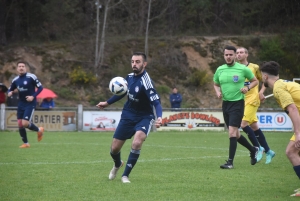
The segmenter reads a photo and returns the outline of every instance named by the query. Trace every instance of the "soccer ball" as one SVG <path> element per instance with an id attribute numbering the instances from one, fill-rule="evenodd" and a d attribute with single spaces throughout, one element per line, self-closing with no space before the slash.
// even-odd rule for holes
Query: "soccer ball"
<path id="1" fill-rule="evenodd" d="M 126 80 L 122 77 L 115 77 L 110 81 L 109 86 L 109 88 L 112 93 L 116 95 L 122 95 L 126 93 L 128 89 L 128 84 Z"/>

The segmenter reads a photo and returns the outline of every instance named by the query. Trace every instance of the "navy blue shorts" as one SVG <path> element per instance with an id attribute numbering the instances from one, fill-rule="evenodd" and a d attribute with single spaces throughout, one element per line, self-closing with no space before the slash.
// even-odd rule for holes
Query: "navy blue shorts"
<path id="1" fill-rule="evenodd" d="M 131 139 L 132 137 L 136 132 L 137 131 L 143 131 L 148 137 L 148 135 L 155 120 L 154 121 L 154 116 L 150 115 L 131 119 L 121 119 L 115 132 L 113 136 L 113 138 L 119 139 L 120 140 L 124 140 Z"/>
<path id="2" fill-rule="evenodd" d="M 226 124 L 227 127 L 231 126 L 239 128 L 241 124 L 244 113 L 244 99 L 237 101 L 223 101 L 222 106 L 224 120 Z"/>
<path id="3" fill-rule="evenodd" d="M 35 107 L 31 105 L 29 106 L 21 106 L 21 107 L 19 106 L 17 110 L 17 119 L 23 119 L 29 121 L 31 121 L 31 119 L 33 115 L 35 108 Z"/>

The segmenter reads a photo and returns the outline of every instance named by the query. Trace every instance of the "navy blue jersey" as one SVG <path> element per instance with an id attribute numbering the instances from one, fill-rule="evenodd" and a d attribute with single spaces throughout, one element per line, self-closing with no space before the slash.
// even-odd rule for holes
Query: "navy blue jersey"
<path id="1" fill-rule="evenodd" d="M 147 72 L 145 70 L 142 74 L 135 76 L 134 77 L 134 73 L 130 73 L 126 78 L 126 79 L 128 83 L 128 99 L 124 106 L 123 111 L 128 111 L 137 115 L 154 115 L 153 110 L 153 101 L 158 100 L 159 100 L 159 97 Z"/>
<path id="2" fill-rule="evenodd" d="M 19 106 L 33 105 L 34 107 L 36 104 L 36 97 L 32 102 L 28 102 L 26 99 L 26 96 L 36 96 L 35 88 L 41 88 L 42 86 L 42 85 L 35 75 L 31 73 L 25 73 L 24 75 L 20 75 L 16 77 L 12 80 L 12 83 L 9 89 L 9 91 L 12 91 L 17 88 L 19 92 Z"/>

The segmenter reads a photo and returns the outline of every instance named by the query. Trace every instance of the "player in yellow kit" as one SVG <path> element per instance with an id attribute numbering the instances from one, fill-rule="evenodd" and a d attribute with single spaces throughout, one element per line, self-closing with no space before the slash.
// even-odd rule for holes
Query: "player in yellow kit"
<path id="1" fill-rule="evenodd" d="M 284 109 L 291 119 L 294 129 L 294 134 L 290 140 L 286 148 L 286 154 L 289 160 L 293 166 L 295 172 L 300 180 L 300 158 L 299 154 L 300 148 L 300 86 L 298 83 L 279 79 L 279 63 L 272 61 L 268 61 L 270 62 L 266 62 L 260 66 L 260 70 L 262 73 L 262 79 L 265 87 L 270 87 L 273 91 L 274 96 L 276 100 L 280 107 Z M 294 196 L 298 193 L 296 193 L 291 196 Z M 299 191 L 300 189 L 296 189 Z"/>
<path id="2" fill-rule="evenodd" d="M 264 94 L 265 88 L 263 85 L 260 91 L 258 85 L 252 89 L 248 91 L 245 95 L 245 107 L 244 114 L 241 125 L 242 130 L 247 134 L 249 139 L 253 145 L 253 146 L 260 147 L 257 157 L 257 163 L 261 160 L 263 156 L 264 150 L 266 154 L 266 164 L 269 164 L 274 156 L 275 156 L 275 152 L 270 149 L 263 133 L 258 126 L 257 111 L 260 105 L 260 100 L 264 100 Z M 261 72 L 260 74 L 259 66 L 255 64 L 248 62 L 248 49 L 242 47 L 237 48 L 236 57 L 239 63 L 246 65 L 252 72 L 259 81 L 262 81 Z M 247 86 L 249 83 L 246 78 L 245 85 Z"/>

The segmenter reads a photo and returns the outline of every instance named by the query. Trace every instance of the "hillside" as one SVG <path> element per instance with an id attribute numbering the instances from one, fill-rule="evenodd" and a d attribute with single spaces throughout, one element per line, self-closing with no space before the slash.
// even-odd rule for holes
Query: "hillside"
<path id="1" fill-rule="evenodd" d="M 44 87 L 52 89 L 59 95 L 56 101 L 57 106 L 75 106 L 79 104 L 86 106 L 93 106 L 100 101 L 105 100 L 111 95 L 108 89 L 109 80 L 113 77 L 118 76 L 124 76 L 131 72 L 130 63 L 130 57 L 132 52 L 137 51 L 143 51 L 144 39 L 109 39 L 106 44 L 105 59 L 105 64 L 98 69 L 94 69 L 93 64 L 94 47 L 92 41 L 88 41 L 72 43 L 59 43 L 31 44 L 13 45 L 3 48 L 0 53 L 0 74 L 1 72 L 0 80 L 8 86 L 16 73 L 16 62 L 20 60 L 28 61 L 30 67 L 30 71 L 38 76 Z M 221 108 L 221 101 L 215 97 L 212 80 L 213 72 L 216 67 L 223 63 L 222 49 L 226 45 L 244 46 L 249 48 L 250 54 L 250 58 L 253 62 L 257 61 L 256 56 L 258 36 L 237 37 L 189 37 L 167 38 L 153 38 L 149 40 L 149 54 L 147 70 L 152 78 L 161 97 L 163 108 L 169 108 L 169 95 L 172 86 L 176 86 L 183 97 L 183 102 L 182 106 L 188 108 Z M 121 107 L 124 101 L 115 104 L 115 107 Z M 81 80 L 82 73 L 86 73 L 86 77 Z M 97 73 L 96 82 L 92 81 Z M 71 78 L 71 74 L 75 77 L 75 81 Z"/>

